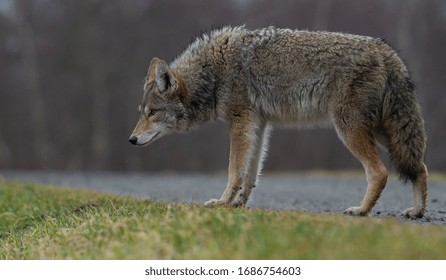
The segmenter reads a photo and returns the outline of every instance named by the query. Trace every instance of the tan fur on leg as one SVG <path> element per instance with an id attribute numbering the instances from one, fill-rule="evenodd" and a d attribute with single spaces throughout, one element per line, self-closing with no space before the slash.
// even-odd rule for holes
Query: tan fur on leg
<path id="1" fill-rule="evenodd" d="M 256 140 L 255 132 L 257 128 L 255 117 L 249 111 L 245 111 L 244 113 L 234 116 L 230 123 L 231 142 L 228 175 L 228 183 L 226 188 L 220 199 L 217 200 L 213 199 L 206 202 L 204 206 L 223 205 L 231 203 L 242 187 L 243 179 L 247 170 L 248 165 L 251 160 L 255 144 L 255 138 Z"/>
<path id="2" fill-rule="evenodd" d="M 426 166 L 423 163 L 423 168 L 418 177 L 414 182 L 412 182 L 414 198 L 414 206 L 407 209 L 403 212 L 403 216 L 413 219 L 422 218 L 426 210 L 427 192 L 427 180 L 428 174 Z"/>
<path id="3" fill-rule="evenodd" d="M 388 173 L 378 154 L 377 148 L 373 141 L 366 131 L 362 132 L 355 129 L 355 133 L 343 132 L 341 135 L 344 142 L 349 149 L 362 164 L 365 170 L 368 184 L 366 193 L 359 207 L 352 207 L 345 210 L 344 213 L 349 215 L 360 216 L 364 216 L 368 215 L 378 199 L 387 182 Z"/>
<path id="4" fill-rule="evenodd" d="M 262 168 L 262 163 L 266 154 L 270 131 L 270 128 L 266 126 L 268 125 L 263 121 L 258 125 L 258 129 L 256 130 L 254 142 L 252 147 L 253 149 L 252 156 L 248 165 L 247 170 L 244 177 L 242 187 L 240 191 L 232 203 L 232 205 L 238 207 L 242 207 L 246 206 L 246 204 L 254 187 L 257 185 L 259 176 Z"/>

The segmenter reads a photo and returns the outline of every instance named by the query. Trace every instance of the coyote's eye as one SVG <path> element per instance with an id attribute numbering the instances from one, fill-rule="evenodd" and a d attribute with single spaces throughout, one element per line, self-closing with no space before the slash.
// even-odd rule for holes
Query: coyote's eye
<path id="1" fill-rule="evenodd" d="M 150 117 L 155 115 L 158 111 L 159 110 L 153 109 L 149 109 L 147 112 L 147 116 Z"/>
<path id="2" fill-rule="evenodd" d="M 148 107 L 144 107 L 144 111 L 143 112 L 146 116 L 150 117 L 155 115 L 158 111 L 158 109 L 149 109 Z M 142 106 L 141 106 L 138 108 L 141 113 L 142 111 Z"/>

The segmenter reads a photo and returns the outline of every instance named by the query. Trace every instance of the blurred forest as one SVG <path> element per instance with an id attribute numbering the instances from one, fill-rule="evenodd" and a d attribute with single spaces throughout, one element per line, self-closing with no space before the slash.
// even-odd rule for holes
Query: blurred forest
<path id="1" fill-rule="evenodd" d="M 446 0 L 298 0 L 294 1 L 246 0 L 213 1 L 205 0 L 174 1 L 120 0 L 0 0 L 0 169 L 104 170 L 156 172 L 154 171 L 200 172 L 226 169 L 229 150 L 229 138 L 226 124 L 222 122 L 210 123 L 189 134 L 168 136 L 145 148 L 134 148 L 128 142 L 128 138 L 138 118 L 137 107 L 141 97 L 144 77 L 151 58 L 156 56 L 171 62 L 193 38 L 216 27 L 245 24 L 249 28 L 270 26 L 346 32 L 384 38 L 398 50 L 412 71 L 425 117 L 429 140 L 426 160 L 431 170 L 446 171 L 446 131 L 441 124 L 446 120 Z M 361 168 L 360 164 L 343 146 L 332 129 L 294 130 L 275 129 L 272 135 L 269 155 L 265 165 L 266 170 L 335 169 L 352 169 Z"/>

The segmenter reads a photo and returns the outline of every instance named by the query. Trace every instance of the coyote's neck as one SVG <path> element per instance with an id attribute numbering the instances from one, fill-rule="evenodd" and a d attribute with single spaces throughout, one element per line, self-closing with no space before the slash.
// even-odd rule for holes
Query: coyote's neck
<path id="1" fill-rule="evenodd" d="M 191 126 L 197 125 L 207 121 L 215 119 L 217 114 L 216 111 L 217 99 L 216 92 L 215 79 L 211 67 L 207 67 L 190 62 L 186 64 L 172 66 L 179 84 L 180 97 L 184 106 L 191 124 Z"/>
<path id="2" fill-rule="evenodd" d="M 196 39 L 183 53 L 172 62 L 171 68 L 175 70 L 182 80 L 187 91 L 187 102 L 185 106 L 189 112 L 189 116 L 194 123 L 217 119 L 217 114 L 218 92 L 221 85 L 221 66 L 226 64 L 226 55 L 229 51 L 228 44 L 230 44 L 230 39 L 237 34 L 245 32 L 244 26 L 234 28 L 226 27 L 215 31 L 208 35 L 204 34 L 203 36 Z"/>

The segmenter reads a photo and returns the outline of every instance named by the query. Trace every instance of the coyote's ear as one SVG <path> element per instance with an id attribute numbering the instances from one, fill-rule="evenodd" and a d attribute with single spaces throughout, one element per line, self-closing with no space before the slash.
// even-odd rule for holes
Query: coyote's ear
<path id="1" fill-rule="evenodd" d="M 146 79 L 147 79 L 148 82 L 151 82 L 155 80 L 155 73 L 156 67 L 160 60 L 160 59 L 156 58 L 156 57 L 151 60 L 147 75 Z"/>
<path id="2" fill-rule="evenodd" d="M 176 88 L 177 84 L 177 80 L 171 71 L 169 67 L 165 61 L 161 60 L 159 60 L 156 66 L 155 75 L 155 79 L 158 86 L 161 92 L 167 91 L 167 90 L 172 88 Z"/>

